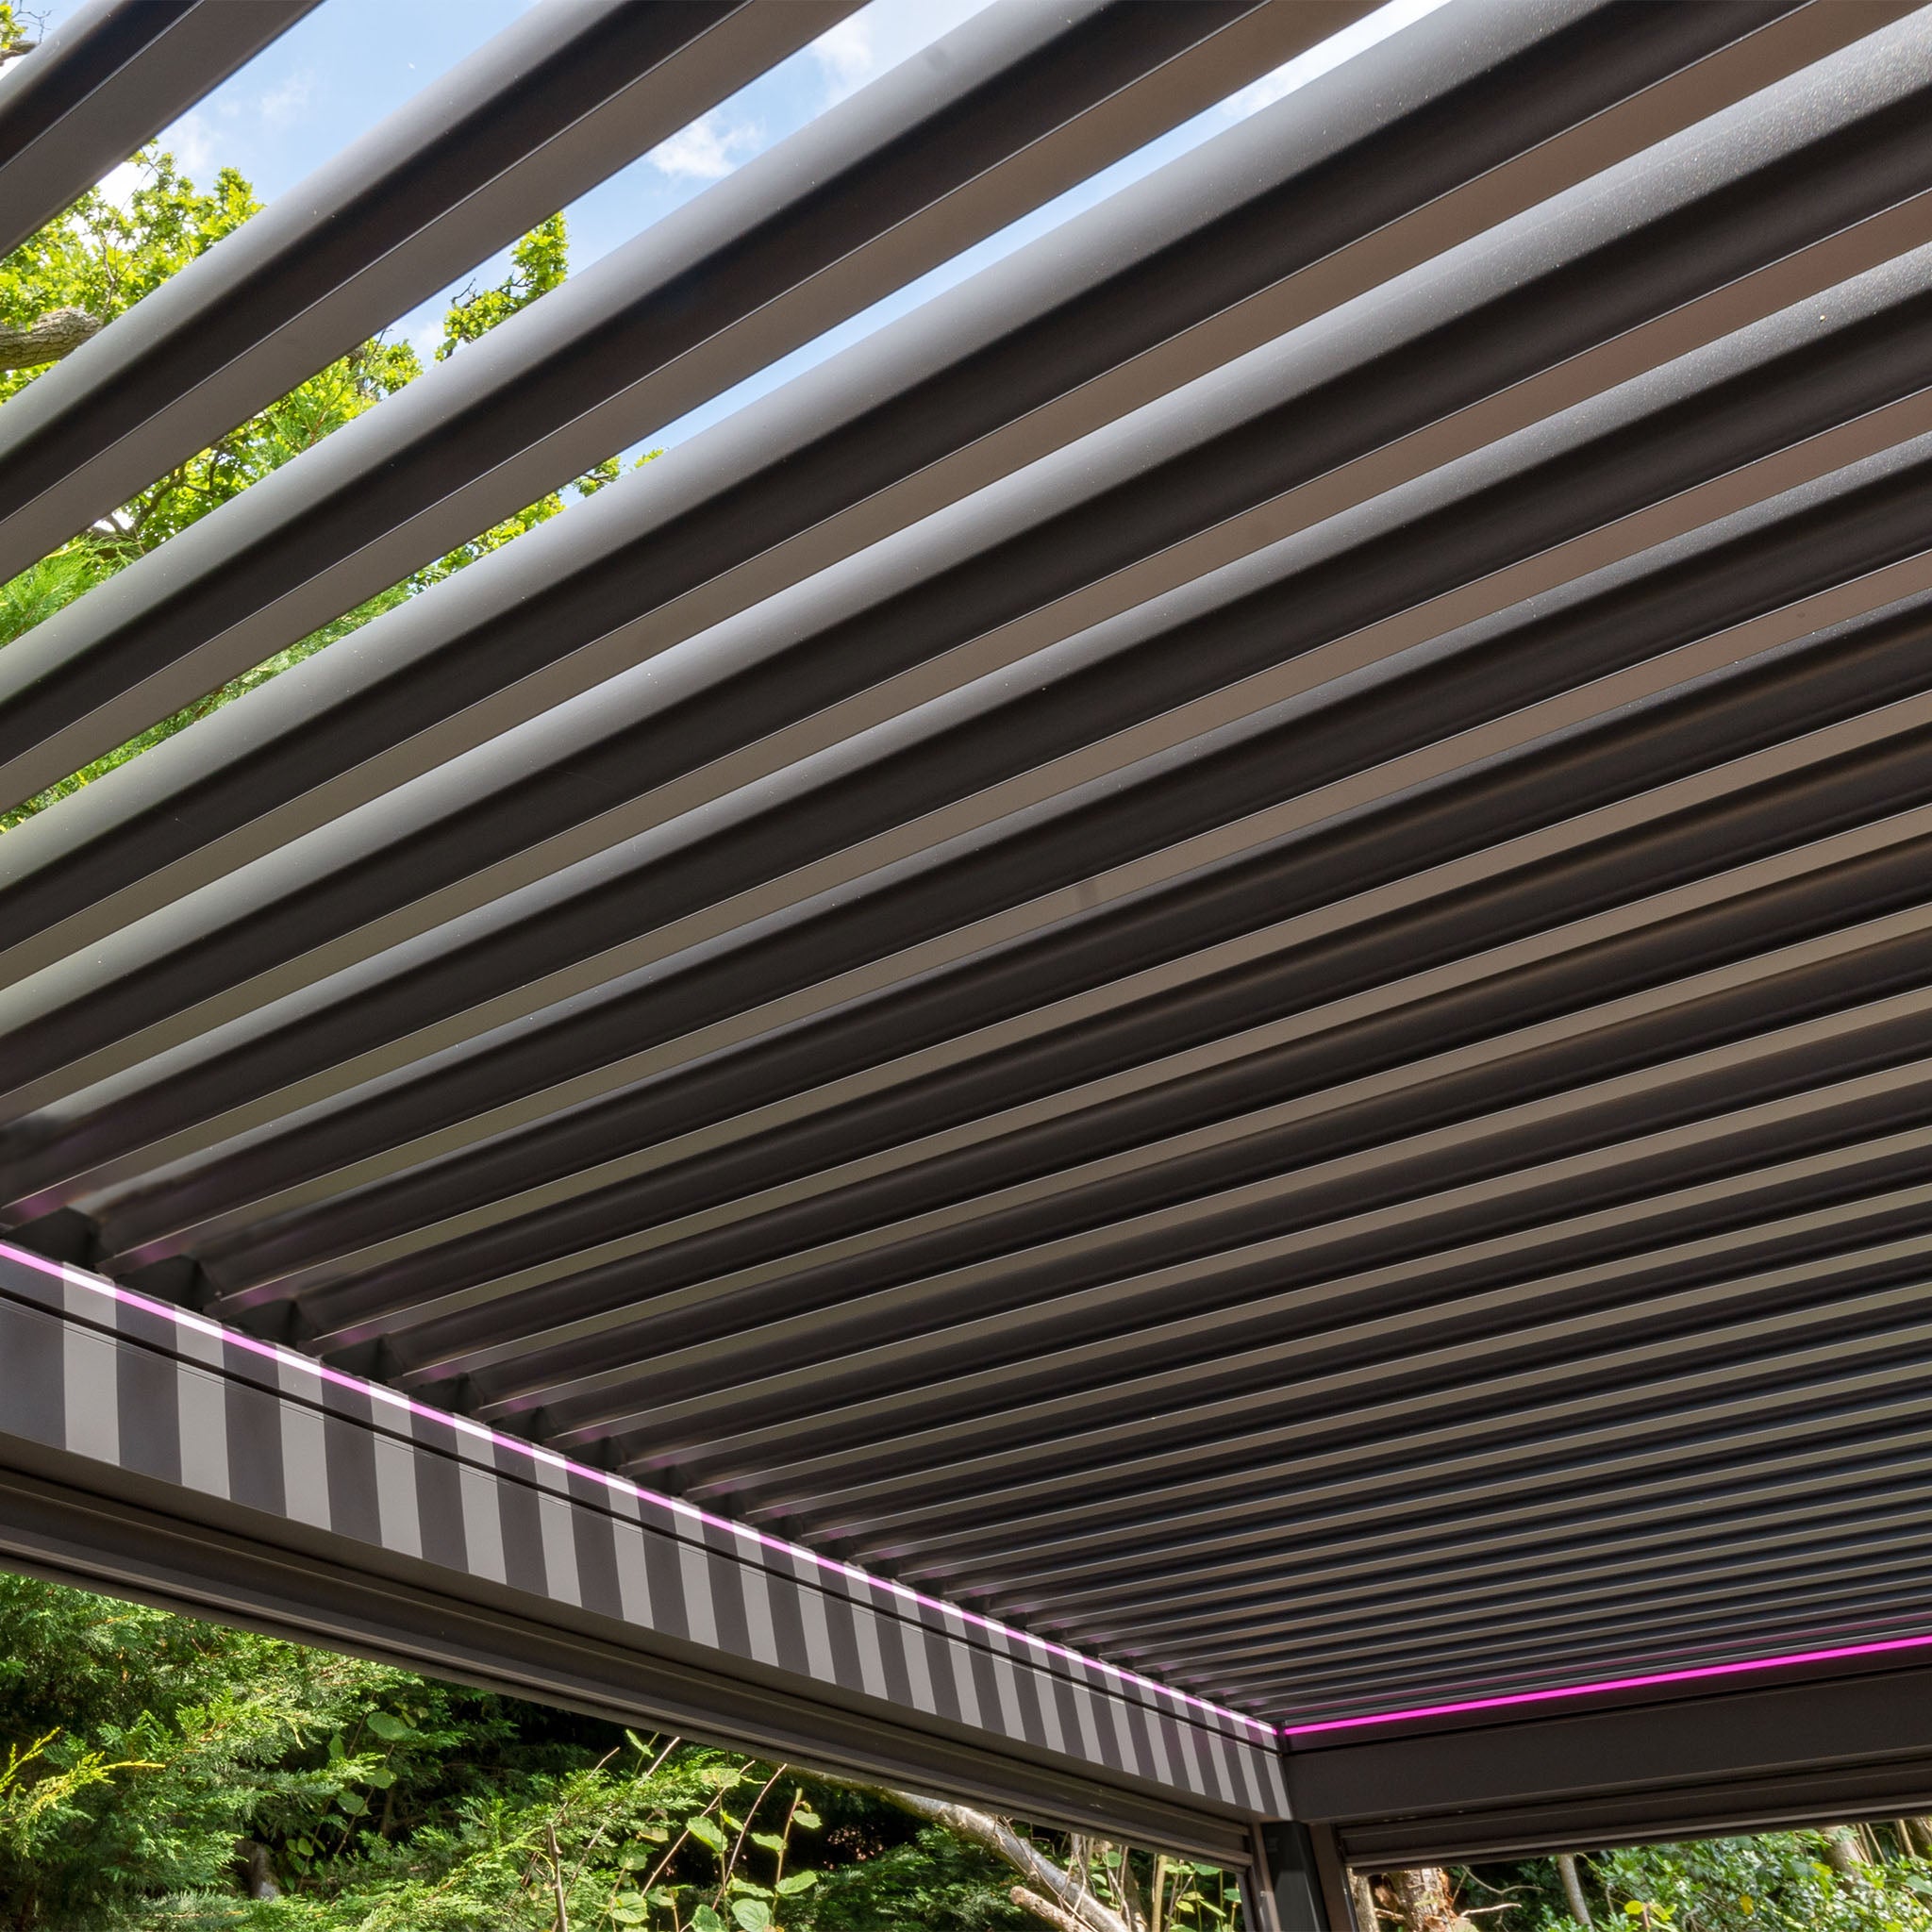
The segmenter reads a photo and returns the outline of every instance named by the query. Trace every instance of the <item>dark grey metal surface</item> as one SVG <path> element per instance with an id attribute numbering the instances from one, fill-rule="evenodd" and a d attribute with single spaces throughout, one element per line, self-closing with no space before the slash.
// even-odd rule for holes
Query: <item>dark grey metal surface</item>
<path id="1" fill-rule="evenodd" d="M 1932 780 L 1932 14 L 1877 3 L 1481 6 L 1449 6 L 0 841 L 0 1191 L 15 1238 L 310 1354 L 1275 1722 L 1325 1720 L 1928 1634 L 1916 1498 L 1929 1466 Z M 29 789 L 172 691 L 298 633 L 366 560 L 481 515 L 485 453 L 521 466 L 636 403 L 591 276 L 369 419 L 363 441 L 298 464 L 0 659 L 11 769 Z M 994 9 L 952 83 L 986 152 L 939 141 L 930 85 L 903 77 L 789 152 L 840 152 L 853 191 L 803 240 L 786 147 L 686 211 L 709 360 L 658 345 L 689 397 L 798 339 L 760 317 L 841 313 L 1175 117 L 1189 93 L 1314 29 L 1310 8 L 1091 8 L 1076 20 Z M 1411 1735 L 1296 1752 L 1301 1801 L 1368 1858 L 1574 1840 L 1591 1804 L 1629 1836 L 1732 1803 L 1782 1818 L 1911 1785 L 1932 1725 L 1913 1706 L 1894 1740 L 1701 1765 L 1674 1704 L 1641 1775 L 1557 1791 L 1512 1758 L 1462 1808 L 1344 1791 L 1346 1767 L 1434 1762 Z M 489 446 L 457 427 L 531 369 L 550 370 Z M 890 209 L 869 187 L 924 141 L 917 194 Z M 321 516 L 383 452 L 399 458 L 339 527 Z M 1529 1750 L 1528 1724 L 1462 1726 L 1473 1752 Z M 609 304 L 657 315 L 646 248 Z"/>
<path id="2" fill-rule="evenodd" d="M 8 254 L 319 4 L 313 0 L 85 0 L 29 53 L 0 68 L 0 254 Z"/>
<path id="3" fill-rule="evenodd" d="M 1239 1843 L 1247 1819 L 1286 1815 L 1281 1762 L 1272 1727 L 912 1593 L 444 1415 L 75 1270 L 0 1246 L 0 1554 L 186 1604 L 209 1603 L 301 1636 L 321 1632 L 410 1661 L 522 1689 L 541 1688 L 625 1715 L 944 1788 L 954 1777 L 1002 1806 L 1046 1803 L 1052 1816 L 1113 1829 L 1128 1817 L 1164 1840 L 1210 1851 Z"/>
<path id="4" fill-rule="evenodd" d="M 12 575 L 415 306 L 853 10 L 858 0 L 586 0 L 559 14 L 529 13 L 259 214 L 220 247 L 189 264 L 78 355 L 36 380 L 0 425 L 0 577 Z M 253 18 L 253 4 L 192 8 L 233 21 Z M 138 19 L 169 10 L 150 0 L 128 10 Z"/>
<path id="5" fill-rule="evenodd" d="M 1510 1855 L 1907 1811 L 1932 1790 L 1932 1755 L 1925 1751 L 1924 1711 L 1932 1684 L 1925 1670 L 1874 1657 L 1858 1666 L 1781 1681 L 1765 1673 L 1723 1684 L 1632 1694 L 1603 1708 L 1556 1707 L 1416 1726 L 1290 1753 L 1291 1791 L 1298 1807 L 1336 1823 L 1343 1856 L 1370 1870 L 1453 1857 Z"/>
<path id="6" fill-rule="evenodd" d="M 994 1757 L 979 1740 L 908 1736 L 869 1712 L 840 1711 L 798 1696 L 797 1687 L 774 1674 L 752 1683 L 734 1682 L 524 1613 L 500 1602 L 475 1605 L 383 1574 L 357 1573 L 329 1557 L 270 1550 L 258 1536 L 229 1534 L 172 1520 L 144 1496 L 131 1503 L 9 1469 L 0 1474 L 0 1546 L 8 1568 L 335 1649 L 630 1724 L 677 1724 L 692 1736 L 719 1736 L 802 1766 L 871 1776 L 1091 1831 L 1117 1833 L 1239 1866 L 1247 1847 L 1239 1824 L 1116 1786 L 1084 1781 L 1066 1765 Z"/>
<path id="7" fill-rule="evenodd" d="M 1368 0 L 1308 0 L 1264 10 L 1257 0 L 1055 0 L 988 10 L 813 122 L 394 397 L 179 535 L 163 568 L 145 558 L 42 625 L 0 661 L 0 794 L 18 802 L 762 367 L 1086 176 L 1368 7 Z"/>
<path id="8" fill-rule="evenodd" d="M 1856 11 L 1800 12 L 1682 80 L 1618 100 L 1713 39 L 1711 19 L 1691 8 L 1605 42 L 1598 0 L 1429 20 L 1315 89 L 1319 113 L 1275 108 L 977 278 L 956 298 L 907 320 L 688 445 L 677 461 L 605 495 L 510 582 L 493 569 L 424 601 L 381 632 L 383 649 L 315 659 L 235 729 L 223 721 L 139 761 L 1 847 L 7 970 L 23 974 L 441 763 L 493 732 L 485 700 L 522 678 L 524 709 L 566 699 L 947 507 L 1332 305 L 1495 220 L 1680 126 L 1726 94 L 1742 95 L 1871 23 Z M 1401 217 L 1423 186 L 1441 190 L 1424 213 Z M 1617 102 L 1580 129 L 1577 110 Z"/>

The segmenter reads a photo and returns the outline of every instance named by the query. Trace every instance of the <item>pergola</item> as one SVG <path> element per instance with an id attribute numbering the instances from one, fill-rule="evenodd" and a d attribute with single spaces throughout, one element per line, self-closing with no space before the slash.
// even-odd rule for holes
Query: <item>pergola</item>
<path id="1" fill-rule="evenodd" d="M 722 419 L 653 462 L 0 837 L 0 1551 L 11 1566 L 1247 1866 L 1263 1924 L 1345 1926 L 1341 1860 L 1371 1868 L 1932 1807 L 1932 12 L 1890 0 L 1453 0 Z M 601 459 L 711 400 L 1373 10 L 1366 0 L 1002 0 L 0 653 L 0 808 L 26 799 Z M 0 410 L 0 578 L 12 574 L 852 11 L 857 0 L 582 0 L 535 10 Z M 0 224 L 12 246 L 314 1 L 94 0 L 0 79 Z"/>

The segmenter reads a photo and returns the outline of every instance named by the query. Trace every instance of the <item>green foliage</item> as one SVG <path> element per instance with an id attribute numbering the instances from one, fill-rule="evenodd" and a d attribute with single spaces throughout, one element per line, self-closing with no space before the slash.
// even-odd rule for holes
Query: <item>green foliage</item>
<path id="1" fill-rule="evenodd" d="M 1825 1839 L 1814 1831 L 1619 1850 L 1591 1861 L 1619 1917 L 1643 1932 L 1932 1932 L 1932 1865 L 1886 1846 L 1890 1856 L 1842 1874 L 1824 1861 Z"/>
<path id="2" fill-rule="evenodd" d="M 437 360 L 444 360 L 543 294 L 562 285 L 568 275 L 568 240 L 564 216 L 559 213 L 541 224 L 513 245 L 509 273 L 501 284 L 480 290 L 473 283 L 458 297 L 446 315 L 442 341 L 435 352 Z"/>
<path id="3" fill-rule="evenodd" d="M 319 1740 L 399 1678 L 400 1674 L 197 1625 L 162 1612 L 96 1600 L 22 1578 L 0 1576 L 0 1737 L 9 1751 L 6 1786 L 0 1789 L 0 1913 L 13 1927 L 133 1924 L 155 1895 L 229 1883 L 238 1835 L 311 1821 L 364 1774 L 364 1762 L 331 1759 Z"/>
<path id="4" fill-rule="evenodd" d="M 1844 1873 L 1826 1862 L 1827 1834 L 1805 1831 L 1628 1848 L 1578 1857 L 1594 1924 L 1641 1932 L 1932 1932 L 1932 1864 L 1913 1856 L 1895 1826 L 1862 1827 L 1869 1860 Z M 1575 1932 L 1552 1859 L 1457 1872 L 1457 1894 L 1464 1909 L 1480 1901 L 1486 1932 Z"/>
<path id="5" fill-rule="evenodd" d="M 713 1750 L 642 1737 L 596 1722 L 26 1579 L 0 1575 L 0 1926 L 28 1932 L 553 1932 L 560 1895 L 569 1927 L 683 1932 L 1015 1932 L 1033 1924 L 1006 1899 L 1012 1875 L 993 1858 L 872 1798 Z M 245 1887 L 251 1853 L 282 1895 L 251 1899 Z"/>
<path id="6" fill-rule="evenodd" d="M 167 153 L 149 151 L 140 158 L 142 179 L 123 207 L 92 189 L 71 208 L 0 260 L 0 324 L 22 328 L 54 308 L 76 307 L 105 323 L 121 314 L 260 208 L 248 183 L 234 169 L 220 170 L 212 192 L 199 192 Z M 0 402 L 32 381 L 35 371 L 0 372 Z"/>
<path id="7" fill-rule="evenodd" d="M 422 367 L 412 347 L 379 337 L 365 342 L 140 492 L 134 499 L 0 589 L 0 646 L 5 644 L 417 378 Z M 51 308 L 72 306 L 110 321 L 258 209 L 251 187 L 236 171 L 224 169 L 212 194 L 200 193 L 167 153 L 150 150 L 136 158 L 142 179 L 124 207 L 93 191 L 0 263 L 0 323 L 22 327 Z M 2 832 L 560 512 L 567 492 L 556 491 L 146 730 L 0 819 Z M 568 235 L 561 214 L 550 218 L 516 243 L 504 282 L 459 294 L 446 315 L 437 358 L 442 360 L 564 281 L 568 272 Z M 612 458 L 576 480 L 570 491 L 587 496 L 616 478 L 620 464 Z M 38 372 L 0 373 L 0 402 L 25 386 Z M 0 1 L 0 44 L 10 17 Z"/>
<path id="8" fill-rule="evenodd" d="M 926 1826 L 909 1841 L 887 1848 L 860 1862 L 850 1863 L 829 1874 L 814 1908 L 813 1924 L 823 1932 L 1038 1932 L 1038 1923 L 1008 1900 L 1012 1875 L 993 1867 L 985 1856 L 936 1826 Z"/>

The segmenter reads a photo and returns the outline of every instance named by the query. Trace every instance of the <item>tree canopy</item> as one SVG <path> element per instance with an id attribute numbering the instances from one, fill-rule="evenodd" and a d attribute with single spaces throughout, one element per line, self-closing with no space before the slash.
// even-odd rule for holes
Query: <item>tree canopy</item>
<path id="1" fill-rule="evenodd" d="M 1013 1871 L 977 1843 L 871 1792 L 825 1784 L 741 1756 L 619 1726 L 38 1581 L 0 1574 L 0 1924 L 13 1932 L 571 1932 L 641 1925 L 660 1932 L 1017 1932 L 1039 1925 L 1013 1899 Z M 1212 1867 L 1133 1854 L 1127 1889 L 1140 1902 L 1133 1932 L 1226 1932 L 1236 1907 L 1231 1881 Z M 1118 1900 L 1126 1853 L 1047 1835 L 1042 1843 L 1099 1901 Z"/>
<path id="2" fill-rule="evenodd" d="M 0 647 L 421 376 L 423 362 L 409 342 L 381 335 L 361 343 L 0 588 Z M 134 186 L 118 199 L 95 188 L 0 263 L 0 330 L 26 331 L 47 315 L 75 309 L 105 325 L 259 210 L 252 185 L 231 167 L 219 171 L 212 192 L 200 190 L 168 152 L 150 148 L 134 159 Z M 619 473 L 614 457 L 289 647 L 170 716 L 0 819 L 1 831 L 87 783 L 560 511 L 570 496 L 592 493 Z M 446 359 L 567 279 L 570 254 L 565 218 L 558 213 L 518 241 L 501 281 L 465 287 L 447 306 L 434 359 Z M 42 366 L 0 372 L 0 405 L 41 375 Z M 11 14 L 0 4 L 0 43 L 4 43 Z"/>

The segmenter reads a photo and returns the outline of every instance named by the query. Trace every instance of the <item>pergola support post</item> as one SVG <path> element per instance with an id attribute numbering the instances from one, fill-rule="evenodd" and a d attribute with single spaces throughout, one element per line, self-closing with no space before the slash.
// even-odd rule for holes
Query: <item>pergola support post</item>
<path id="1" fill-rule="evenodd" d="M 1257 1824 L 1252 1828 L 1253 1858 L 1241 1881 L 1247 1918 L 1255 1932 L 1374 1932 L 1356 1926 L 1347 1877 L 1332 1829 L 1324 1825 L 1283 1821 Z"/>

